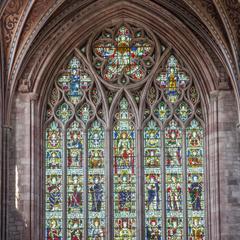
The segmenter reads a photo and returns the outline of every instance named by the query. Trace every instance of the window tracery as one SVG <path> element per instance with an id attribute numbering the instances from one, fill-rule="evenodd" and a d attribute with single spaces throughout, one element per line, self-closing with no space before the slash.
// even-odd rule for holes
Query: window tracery
<path id="1" fill-rule="evenodd" d="M 45 239 L 107 239 L 108 235 L 115 239 L 137 239 L 140 233 L 146 239 L 187 239 L 191 240 L 206 239 L 205 197 L 204 176 L 204 124 L 199 93 L 186 67 L 174 54 L 173 49 L 162 44 L 154 34 L 130 23 L 125 23 L 120 25 L 107 27 L 89 40 L 86 55 L 77 50 L 54 82 L 48 98 L 45 121 L 45 235 Z M 138 222 L 140 218 L 144 221 L 144 229 L 138 229 Z M 107 194 L 107 181 L 110 181 L 113 191 Z M 108 229 L 107 222 L 112 222 L 112 229 Z M 164 50 L 166 55 L 157 61 Z M 138 187 L 142 178 L 144 187 Z M 113 214 L 109 214 L 109 208 L 113 208 Z M 142 171 L 137 168 L 142 165 Z M 111 175 L 106 177 L 107 171 Z M 111 136 L 106 137 L 109 131 Z M 143 205 L 139 204 L 141 198 Z M 106 162 L 109 158 L 111 163 Z"/>

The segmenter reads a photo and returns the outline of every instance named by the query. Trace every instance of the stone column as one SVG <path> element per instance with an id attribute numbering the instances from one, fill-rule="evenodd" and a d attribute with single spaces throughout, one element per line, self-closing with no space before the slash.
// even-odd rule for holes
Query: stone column
<path id="1" fill-rule="evenodd" d="M 208 239 L 215 240 L 220 240 L 220 230 L 219 223 L 220 211 L 219 204 L 220 206 L 219 189 L 219 158 L 218 151 L 219 153 L 218 134 L 218 99 L 219 91 L 212 91 L 210 94 L 210 103 L 208 117 L 209 117 L 208 122 L 208 128 L 206 129 L 208 133 L 208 139 L 207 137 L 208 142 L 206 143 L 207 149 L 207 160 L 208 162 L 206 172 L 206 180 L 208 191 L 208 207 L 207 211 L 208 215 L 208 229 L 211 229 L 208 233 L 209 237 Z"/>
<path id="2" fill-rule="evenodd" d="M 12 133 L 8 143 L 9 149 L 9 169 L 8 176 L 9 180 L 8 189 L 8 204 L 9 209 L 8 220 L 8 240 L 33 239 L 39 238 L 39 220 L 36 224 L 36 219 L 40 217 L 38 214 L 40 211 L 35 204 L 35 198 L 41 194 L 35 185 L 39 180 L 40 168 L 39 158 L 35 159 L 36 153 L 35 149 L 40 142 L 41 136 L 35 136 L 35 125 L 34 102 L 37 98 L 34 94 L 28 93 L 17 93 L 13 106 L 13 110 L 11 118 L 12 126 Z"/>

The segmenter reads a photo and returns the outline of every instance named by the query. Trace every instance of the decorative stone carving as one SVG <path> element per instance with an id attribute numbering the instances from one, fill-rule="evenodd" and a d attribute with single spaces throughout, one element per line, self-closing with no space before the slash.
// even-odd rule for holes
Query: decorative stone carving
<path id="1" fill-rule="evenodd" d="M 5 41 L 7 49 L 9 48 L 11 41 L 13 37 L 14 32 L 16 28 L 22 12 L 26 1 L 24 0 L 10 0 L 7 4 L 7 5 L 3 14 L 3 27 L 5 39 Z"/>
<path id="2" fill-rule="evenodd" d="M 18 91 L 22 93 L 26 93 L 29 92 L 29 85 L 30 85 L 28 80 L 27 79 L 23 79 L 19 86 Z"/>

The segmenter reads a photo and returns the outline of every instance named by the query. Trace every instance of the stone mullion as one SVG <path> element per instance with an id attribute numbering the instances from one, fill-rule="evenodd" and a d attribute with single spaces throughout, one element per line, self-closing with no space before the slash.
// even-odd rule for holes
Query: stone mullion
<path id="1" fill-rule="evenodd" d="M 142 135 L 143 137 L 142 131 L 141 129 L 137 129 L 136 140 L 136 145 L 135 150 L 136 154 L 136 158 L 135 162 L 136 166 L 136 178 L 137 182 L 136 187 L 136 215 L 137 213 L 136 220 L 137 225 L 136 234 L 136 239 L 143 240 L 145 235 L 145 226 L 144 222 L 145 216 L 144 218 L 145 213 L 144 200 L 144 147 L 143 140 Z"/>
<path id="2" fill-rule="evenodd" d="M 166 187 L 165 178 L 166 180 L 165 164 L 166 160 L 165 162 L 165 132 L 163 129 L 161 132 L 161 155 L 162 153 L 160 161 L 161 162 L 161 166 L 162 174 L 161 172 L 162 186 L 161 184 L 162 188 L 161 194 L 162 200 L 161 202 L 162 206 L 162 238 L 165 239 L 166 239 Z"/>
<path id="3" fill-rule="evenodd" d="M 105 196 L 106 202 L 106 239 L 108 240 L 112 240 L 114 235 L 113 233 L 114 229 L 113 218 L 114 217 L 113 212 L 113 178 L 112 173 L 113 167 L 113 163 L 112 158 L 113 160 L 112 143 L 112 129 L 106 129 L 105 134 L 105 164 L 104 162 L 105 170 L 105 186 L 106 198 Z"/>
<path id="4" fill-rule="evenodd" d="M 86 129 L 83 132 L 83 147 L 84 145 L 83 152 L 83 215 L 84 223 L 83 228 L 84 226 L 83 233 L 84 239 L 88 239 L 88 158 L 88 133 Z"/>
<path id="5" fill-rule="evenodd" d="M 64 127 L 62 129 L 62 139 L 63 153 L 63 157 L 62 176 L 62 200 L 62 214 L 63 212 L 62 221 L 63 219 L 62 226 L 62 232 L 63 240 L 67 240 L 67 216 L 67 203 L 68 205 L 67 198 L 67 184 L 68 186 L 67 179 L 68 170 L 67 161 L 67 129 L 68 128 Z"/>
<path id="6" fill-rule="evenodd" d="M 183 181 L 182 189 L 183 197 L 182 205 L 183 209 L 183 237 L 184 239 L 188 239 L 188 224 L 187 203 L 187 169 L 186 152 L 186 129 L 183 129 L 182 136 L 182 163 Z"/>

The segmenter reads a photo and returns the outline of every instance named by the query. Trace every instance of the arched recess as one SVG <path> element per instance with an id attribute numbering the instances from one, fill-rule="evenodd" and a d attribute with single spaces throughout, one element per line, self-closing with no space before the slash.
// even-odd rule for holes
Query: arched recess
<path id="1" fill-rule="evenodd" d="M 173 48 L 175 53 L 180 56 L 183 61 L 186 65 L 194 79 L 197 79 L 196 85 L 200 91 L 204 111 L 206 118 L 206 130 L 207 134 L 206 139 L 207 144 L 210 131 L 211 123 L 210 115 L 212 114 L 212 110 L 210 106 L 209 93 L 216 89 L 215 81 L 218 77 L 218 74 L 206 52 L 196 38 L 192 35 L 190 31 L 177 20 L 173 22 L 171 19 L 175 17 L 163 10 L 163 16 L 149 16 L 146 11 L 134 5 L 134 12 L 131 4 L 126 4 L 123 9 L 119 10 L 116 5 L 108 8 L 109 14 L 105 16 L 104 12 L 98 12 L 97 16 L 90 16 L 87 22 L 76 24 L 67 31 L 63 38 L 59 38 L 59 43 L 50 51 L 50 55 L 43 61 L 38 71 L 32 74 L 34 84 L 31 86 L 34 93 L 31 100 L 32 118 L 32 127 L 31 131 L 33 136 L 40 136 L 43 132 L 42 125 L 45 108 L 46 99 L 50 90 L 50 82 L 53 80 L 65 61 L 65 56 L 70 56 L 73 50 L 80 55 L 85 55 L 77 47 L 83 46 L 90 35 L 90 33 L 94 33 L 108 22 L 114 23 L 127 22 L 137 22 L 137 24 L 151 30 Z M 31 158 L 33 170 L 32 181 L 33 179 L 33 191 L 36 195 L 31 199 L 33 206 L 37 206 L 32 214 L 32 221 L 31 228 L 33 233 L 33 229 L 39 229 L 39 224 L 43 230 L 41 225 L 42 213 L 42 195 L 35 197 L 41 192 L 42 186 L 42 171 L 39 177 L 35 178 L 34 174 L 44 164 L 40 154 L 43 146 L 42 142 L 38 139 L 33 139 L 31 151 L 32 155 Z M 218 206 L 216 202 L 210 204 L 214 206 L 209 205 L 209 210 L 216 214 Z M 218 234 L 217 230 L 213 230 L 212 240 Z M 216 222 L 216 227 L 212 226 L 210 230 L 219 228 Z M 214 151 L 207 148 L 207 155 L 210 156 L 209 151 Z M 219 219 L 215 216 L 211 215 L 209 218 Z M 152 22 L 161 23 L 153 26 Z M 210 171 L 211 166 L 207 166 L 207 171 Z M 106 108 L 107 110 L 107 103 L 103 102 Z M 213 157 L 208 157 L 209 161 Z M 167 49 L 169 53 L 171 48 Z M 212 173 L 213 177 L 216 174 Z M 109 115 L 107 121 L 109 121 Z M 111 137 L 109 132 L 109 138 Z"/>
<path id="2" fill-rule="evenodd" d="M 133 145 L 138 144 L 138 150 L 136 153 L 135 147 L 131 150 L 131 154 L 133 154 L 131 157 L 133 160 L 131 161 L 134 161 L 135 155 L 134 156 L 133 152 L 138 155 L 138 159 L 141 159 L 142 155 L 139 151 L 139 147 L 141 144 L 141 140 L 140 140 L 142 135 L 141 130 L 142 120 L 140 120 L 140 117 L 138 113 L 138 109 L 143 115 L 143 110 L 145 106 L 145 102 L 144 100 L 146 97 L 146 93 L 148 93 L 150 85 L 152 81 L 156 81 L 153 79 L 158 79 L 156 74 L 160 74 L 159 73 L 158 69 L 161 69 L 162 72 L 165 67 L 166 63 L 170 61 L 175 67 L 177 60 L 172 56 L 173 52 L 174 51 L 170 48 L 165 46 L 165 44 L 159 43 L 160 39 L 156 38 L 155 37 L 155 42 L 156 46 L 154 46 L 154 55 L 153 52 L 149 50 L 145 50 L 150 52 L 152 56 L 153 55 L 150 59 L 146 56 L 145 55 L 146 65 L 145 73 L 148 67 L 152 70 L 148 73 L 147 71 L 147 75 L 146 77 L 142 77 L 143 71 L 142 69 L 141 72 L 137 70 L 140 75 L 142 79 L 141 81 L 137 81 L 130 83 L 131 81 L 131 76 L 132 78 L 131 72 L 126 73 L 122 76 L 123 75 L 117 76 L 117 77 L 115 82 L 111 80 L 114 80 L 114 75 L 109 81 L 113 82 L 111 84 L 104 82 L 101 83 L 102 87 L 100 89 L 102 96 L 100 99 L 102 99 L 102 101 L 105 105 L 103 109 L 103 116 L 109 116 L 107 125 L 109 128 L 114 130 L 113 140 L 116 134 L 117 135 L 127 134 L 127 136 L 130 129 L 126 129 L 121 132 L 121 123 L 118 127 L 118 123 L 116 123 L 116 129 L 112 121 L 112 116 L 114 115 L 116 106 L 117 106 L 116 103 L 121 102 L 119 103 L 120 107 L 118 115 L 120 114 L 121 116 L 121 112 L 122 110 L 126 118 L 126 116 L 125 110 L 124 106 L 132 105 L 131 106 L 133 110 L 135 118 L 135 127 L 132 126 L 131 130 L 133 134 L 133 129 L 137 127 L 138 132 L 137 130 L 136 136 L 137 135 L 136 139 L 136 143 L 135 144 L 133 140 Z M 132 229 L 131 227 L 132 234 L 138 238 L 142 238 L 144 233 L 144 228 L 138 228 L 138 231 L 134 229 L 137 229 L 136 222 L 141 222 L 142 220 L 142 216 L 139 211 L 139 207 L 143 202 L 142 198 L 140 197 L 142 192 L 141 193 L 141 188 L 142 184 L 140 184 L 141 178 L 142 180 L 141 170 L 142 168 L 136 168 L 136 163 L 133 163 L 133 165 L 131 165 L 131 175 L 128 176 L 130 176 L 136 180 L 132 180 L 134 184 L 131 188 L 131 189 L 135 187 L 135 181 L 137 188 L 134 190 L 137 192 L 134 192 L 135 196 L 140 196 L 134 199 L 134 204 L 133 209 L 138 209 L 129 221 L 126 221 L 126 215 L 124 215 L 125 217 L 118 218 L 117 217 L 116 222 L 122 221 L 124 222 L 120 224 L 122 228 L 126 227 L 125 224 L 129 225 L 131 224 Z M 77 107 L 81 102 L 81 105 L 84 101 L 83 100 L 79 100 L 79 102 L 75 102 L 76 99 L 72 97 L 71 92 L 63 93 L 65 90 L 66 92 L 65 87 L 66 87 L 68 91 L 69 87 L 68 85 L 65 86 L 67 83 L 64 76 L 66 70 L 60 70 L 60 76 L 57 76 L 58 81 L 61 86 L 62 91 L 61 89 L 62 94 L 57 94 L 58 104 L 57 102 L 53 109 L 51 106 L 50 107 L 50 111 L 49 118 L 52 119 L 52 117 L 59 119 L 60 121 L 64 123 L 66 121 L 71 119 L 73 114 L 71 110 L 70 112 L 71 106 L 66 104 L 67 103 L 63 103 L 63 97 L 66 101 L 66 98 L 69 98 Z M 178 107 L 173 105 L 172 108 L 175 109 L 176 107 L 176 111 L 171 114 L 178 114 L 176 113 L 183 111 L 183 113 L 186 109 L 187 108 L 190 112 L 190 107 L 183 101 L 180 99 L 186 98 L 188 92 L 189 97 L 190 95 L 189 91 L 185 90 L 184 90 L 185 94 L 183 94 L 182 90 L 178 90 L 174 89 L 177 87 L 175 85 L 170 87 L 170 85 L 168 86 L 169 90 L 167 92 L 171 91 L 170 95 L 166 95 L 166 91 L 161 91 L 162 98 L 166 99 L 167 97 L 170 104 L 176 102 L 182 101 L 182 102 Z M 84 67 L 85 63 L 88 67 L 88 68 L 92 70 L 92 75 L 96 75 L 95 76 L 91 76 L 96 79 L 96 85 L 100 84 L 100 83 L 96 74 L 98 72 L 92 67 L 92 63 L 96 69 L 98 69 L 98 65 L 101 71 L 103 71 L 103 64 L 101 67 L 101 61 L 99 64 L 98 59 L 97 57 L 96 60 L 93 59 L 87 54 L 93 50 L 88 46 L 95 46 L 91 44 L 90 44 L 86 46 L 87 52 L 85 55 L 85 49 L 81 45 L 80 50 L 76 49 L 74 55 L 75 53 L 75 57 L 73 57 L 71 61 L 76 58 L 76 55 L 83 60 L 82 63 Z M 109 199 L 112 199 L 113 197 L 110 190 L 107 194 L 108 198 L 108 212 L 107 216 L 108 227 L 106 232 L 108 233 L 108 239 L 112 239 L 113 234 L 117 236 L 120 236 L 117 234 L 121 234 L 122 229 L 120 229 L 116 228 L 116 233 L 114 230 L 114 234 L 110 229 L 111 223 L 113 223 L 115 227 L 116 223 L 114 218 L 113 220 L 111 216 L 112 216 L 111 211 L 112 201 Z M 179 88 L 181 84 L 183 88 L 183 89 L 188 88 L 189 88 L 188 83 L 189 80 L 185 77 L 183 75 L 185 74 L 181 73 L 182 74 L 178 76 L 182 78 L 178 80 Z M 61 228 L 66 230 L 66 219 L 65 222 L 65 226 L 62 222 L 62 217 L 58 220 L 57 221 L 55 216 L 54 219 L 54 224 L 50 224 L 50 228 L 54 226 L 56 226 L 56 220 L 58 223 L 59 229 L 55 229 L 53 230 L 59 232 Z M 105 102 L 109 101 L 106 97 L 106 95 L 109 90 L 111 94 L 112 93 L 116 92 L 116 95 L 112 98 L 112 103 L 110 102 L 111 106 L 110 109 L 107 103 Z M 140 36 L 136 35 L 136 39 L 140 39 L 142 38 L 141 34 L 143 34 L 141 30 L 141 25 L 140 25 L 136 27 L 135 26 L 134 34 L 140 34 Z M 183 236 L 187 234 L 186 225 L 186 223 L 184 229 L 183 228 L 183 222 L 184 216 L 182 216 L 181 221 L 182 228 L 177 233 Z M 54 204 L 51 203 L 50 199 L 52 199 L 51 194 L 53 193 L 50 193 L 50 195 L 47 194 L 47 199 L 48 199 L 45 205 L 52 210 Z M 54 187 L 48 180 L 56 182 L 56 176 L 52 177 L 49 178 L 47 174 L 47 178 L 45 182 L 46 184 L 51 185 L 50 190 Z M 160 87 L 164 88 L 169 84 L 175 84 L 173 83 L 169 83 L 165 82 L 166 80 L 162 79 L 164 80 L 157 80 L 159 81 Z M 122 26 L 127 26 L 131 24 L 129 19 L 127 19 L 123 22 L 119 21 L 120 25 L 118 26 Z M 50 94 L 50 99 L 48 94 L 47 93 L 46 98 L 48 97 L 50 106 L 51 104 L 51 102 L 55 99 L 54 95 L 55 95 L 55 91 L 54 90 L 51 94 L 53 94 L 53 98 Z M 110 162 L 114 159 L 114 151 L 112 157 L 111 157 L 111 153 L 110 153 L 108 148 L 109 163 L 107 164 L 111 166 Z M 114 183 L 111 187 L 111 183 L 115 181 L 113 181 L 108 180 L 107 184 L 109 184 L 111 190 L 113 187 L 113 192 L 115 193 L 114 189 L 116 188 L 115 184 Z M 110 35 L 112 30 L 109 26 L 105 32 L 104 31 L 104 36 Z M 68 114 L 64 114 L 63 118 L 61 120 L 61 115 L 58 113 L 64 110 L 64 113 L 70 113 Z M 62 184 L 63 180 L 61 180 L 63 174 L 62 174 L 58 176 L 60 180 L 59 179 L 59 184 L 63 185 Z M 196 104 L 197 104 L 199 96 L 194 96 L 193 98 Z M 169 230 L 163 230 L 163 232 L 170 234 L 174 234 L 172 233 L 167 233 L 172 231 L 169 226 Z M 140 93 L 142 89 L 143 94 L 139 96 L 135 96 L 138 90 Z M 62 197 L 63 199 L 67 197 L 65 195 L 64 197 L 64 193 L 60 192 L 59 192 L 60 196 L 63 195 Z M 90 99 L 91 97 L 91 92 L 87 92 L 84 96 L 85 98 L 87 93 Z M 120 137 L 119 142 L 119 143 L 125 141 L 124 138 Z M 54 201 L 58 198 L 57 202 L 58 200 L 59 202 L 61 198 L 58 196 L 54 196 L 55 200 Z M 127 119 L 125 118 L 120 119 L 120 124 L 122 120 L 123 121 L 129 120 L 127 116 Z M 113 169 L 114 168 L 118 168 L 116 166 L 117 163 L 112 164 Z M 177 120 L 177 115 L 175 116 L 176 120 L 173 122 L 177 124 L 178 123 L 176 122 L 181 120 Z M 86 237 L 86 230 L 81 233 L 82 234 Z M 114 139 L 113 142 L 113 149 L 117 148 L 118 147 L 114 145 Z M 112 144 L 109 140 L 107 145 L 109 146 Z M 124 152 L 120 154 L 126 155 L 128 154 Z M 121 192 L 116 192 L 117 195 L 121 194 Z M 172 222 L 171 224 L 175 225 L 176 223 L 177 222 Z M 82 99 L 82 96 L 76 96 L 80 98 L 78 99 Z M 110 140 L 111 131 L 109 131 L 110 135 L 109 134 L 109 138 Z M 47 218 L 47 222 L 49 222 L 48 216 L 44 218 Z M 84 219 L 82 215 L 81 221 L 81 223 Z M 187 120 L 189 116 L 187 114 L 187 118 L 185 115 L 186 120 Z M 183 69 L 184 69 L 184 64 L 181 64 Z M 49 136 L 48 129 L 47 131 L 47 136 Z M 69 234 L 65 232 L 60 234 Z M 146 113 L 144 112 L 145 117 L 147 117 Z M 59 209 L 64 212 L 64 207 L 63 209 Z M 83 226 L 79 222 L 79 226 Z M 90 37 L 90 43 L 92 43 L 91 40 L 92 40 Z M 50 231 L 47 227 L 47 232 Z M 97 38 L 96 43 L 97 44 L 98 40 Z M 167 73 L 171 75 L 173 73 Z M 122 102 L 122 101 L 126 102 L 126 104 Z M 121 108 L 121 105 L 123 105 L 123 108 Z M 109 108 L 109 111 L 105 110 Z M 174 130 L 175 126 L 174 124 L 173 128 Z M 111 173 L 108 178 L 111 177 Z M 185 200 L 185 206 L 186 204 L 186 198 Z M 118 154 L 117 157 L 115 158 L 119 158 Z M 137 40 L 141 42 L 142 40 Z M 135 178 L 133 176 L 136 174 Z M 114 211 L 115 209 L 115 204 L 114 206 Z M 110 38 L 109 42 L 112 39 Z M 183 198 L 183 195 L 180 197 Z M 183 206 L 180 207 L 183 209 Z M 114 217 L 117 214 L 115 213 Z M 100 39 L 99 41 L 101 41 L 101 37 Z M 151 76 L 151 72 L 153 73 Z M 132 77 L 136 77 L 135 75 Z M 140 164 L 141 166 L 140 162 L 137 164 Z M 111 169 L 111 167 L 107 170 Z M 65 201 L 62 202 L 66 202 L 66 198 Z M 85 217 L 88 215 L 84 215 Z M 142 225 L 144 224 L 142 221 Z M 176 78 L 175 80 L 172 81 L 176 81 Z M 106 39 L 103 40 L 106 41 Z M 126 47 L 127 46 L 123 47 L 126 48 Z M 121 51 L 121 50 L 122 49 L 118 50 Z M 91 60 L 91 62 L 88 61 Z M 189 81 L 192 82 L 192 81 L 193 80 Z M 118 117 L 115 118 L 118 119 Z M 181 124 L 180 121 L 179 124 Z M 182 173 L 181 176 L 183 176 Z M 56 185 L 56 183 L 53 184 Z M 81 184 L 84 185 L 84 183 Z M 105 62 L 107 61 L 106 59 Z M 150 61 L 155 61 L 153 62 Z M 68 66 L 67 69 L 69 68 Z M 194 88 L 193 91 L 194 93 Z M 160 99 L 161 101 L 161 96 Z M 77 112 L 78 114 L 78 109 Z M 60 122 L 59 123 L 61 126 Z M 182 184 L 183 186 L 183 181 Z M 86 189 L 86 184 L 85 187 Z M 115 200 L 115 195 L 114 197 Z M 64 221 L 64 216 L 63 219 Z"/>

